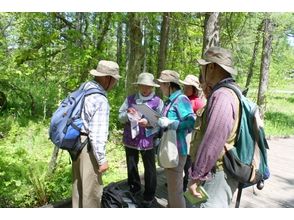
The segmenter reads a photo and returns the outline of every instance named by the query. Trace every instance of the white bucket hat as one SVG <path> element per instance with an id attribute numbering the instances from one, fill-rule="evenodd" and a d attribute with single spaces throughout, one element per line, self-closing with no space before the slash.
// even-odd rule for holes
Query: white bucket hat
<path id="1" fill-rule="evenodd" d="M 112 61 L 101 60 L 98 64 L 96 69 L 92 69 L 90 72 L 91 75 L 96 76 L 111 76 L 117 80 L 121 77 L 119 74 L 119 67 L 117 63 Z"/>
<path id="2" fill-rule="evenodd" d="M 185 85 L 189 85 L 193 86 L 198 90 L 202 90 L 201 86 L 200 85 L 198 77 L 194 75 L 190 74 L 189 75 L 188 74 L 182 82 L 182 80 L 178 80 L 181 81 L 179 82 Z"/>
<path id="3" fill-rule="evenodd" d="M 176 71 L 170 70 L 163 70 L 161 73 L 160 77 L 161 78 L 157 79 L 157 81 L 163 83 L 168 82 L 172 82 L 177 84 L 180 85 L 179 79 L 179 75 Z"/>
<path id="4" fill-rule="evenodd" d="M 232 75 L 237 75 L 237 71 L 234 67 L 233 59 L 232 55 L 230 51 L 223 48 L 217 47 L 210 47 L 205 53 L 203 59 L 198 59 L 197 62 L 201 65 L 206 65 L 211 63 L 215 63 L 219 65 L 225 70 Z"/>
<path id="5" fill-rule="evenodd" d="M 137 80 L 138 81 L 132 84 L 140 85 L 144 85 L 156 87 L 160 87 L 160 85 L 159 85 L 154 82 L 154 78 L 153 74 L 145 72 L 140 74 L 139 75 Z"/>

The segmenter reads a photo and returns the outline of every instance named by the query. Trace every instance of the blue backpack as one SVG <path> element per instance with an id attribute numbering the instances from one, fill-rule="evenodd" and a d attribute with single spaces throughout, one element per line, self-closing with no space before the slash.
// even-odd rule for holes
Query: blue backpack
<path id="1" fill-rule="evenodd" d="M 81 133 L 81 129 L 83 126 L 83 122 L 81 116 L 82 109 L 84 105 L 84 101 L 86 96 L 96 93 L 100 94 L 104 96 L 98 88 L 93 88 L 86 90 L 84 89 L 86 82 L 80 86 L 80 88 L 73 92 L 65 99 L 62 102 L 58 108 L 54 113 L 51 120 L 49 131 L 49 138 L 55 145 L 61 149 L 66 150 L 70 153 L 72 160 L 76 160 L 79 154 L 87 142 L 81 143 L 81 139 L 80 137 Z"/>

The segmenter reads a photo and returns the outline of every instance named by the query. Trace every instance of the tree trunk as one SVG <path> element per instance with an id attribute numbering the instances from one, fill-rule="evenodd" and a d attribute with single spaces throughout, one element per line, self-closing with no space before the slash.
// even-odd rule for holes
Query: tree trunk
<path id="1" fill-rule="evenodd" d="M 271 48 L 273 36 L 272 34 L 273 32 L 273 24 L 270 18 L 266 18 L 264 21 L 264 28 L 263 47 L 262 58 L 260 72 L 260 80 L 259 85 L 258 98 L 257 102 L 261 109 L 261 115 L 263 119 L 265 111 L 265 107 L 266 89 L 267 91 L 269 73 L 270 63 L 271 52 L 272 52 Z"/>
<path id="2" fill-rule="evenodd" d="M 58 156 L 59 150 L 60 149 L 56 146 L 55 146 L 53 151 L 52 153 L 51 160 L 49 164 L 48 171 L 47 175 L 49 176 L 53 173 L 56 168 Z"/>
<path id="3" fill-rule="evenodd" d="M 121 21 L 118 23 L 117 32 L 117 55 L 116 53 L 117 57 L 117 62 L 119 66 L 121 66 L 122 60 L 122 50 L 123 40 L 122 36 L 123 32 L 122 26 L 122 22 Z"/>
<path id="4" fill-rule="evenodd" d="M 164 12 L 162 18 L 161 30 L 160 39 L 160 46 L 158 60 L 158 66 L 157 71 L 156 78 L 159 78 L 160 74 L 161 71 L 164 70 L 166 61 L 168 45 L 168 41 L 170 22 L 170 12 Z"/>
<path id="5" fill-rule="evenodd" d="M 143 37 L 140 25 L 141 25 L 141 22 L 138 13 L 128 13 L 129 36 L 129 55 L 128 68 L 126 78 L 126 87 L 127 95 L 133 94 L 136 91 L 134 85 L 131 84 L 136 81 L 137 76 L 138 76 L 142 69 L 142 63 L 144 55 L 144 49 L 142 43 L 142 37 Z"/>
<path id="6" fill-rule="evenodd" d="M 202 52 L 202 57 L 208 48 L 215 46 L 219 46 L 219 14 L 221 13 L 212 12 L 214 13 L 207 13 L 205 14 L 204 29 L 203 45 Z"/>
<path id="7" fill-rule="evenodd" d="M 260 31 L 262 30 L 263 22 L 260 22 L 262 23 L 258 26 L 257 35 L 256 33 L 256 38 L 253 51 L 252 57 L 248 72 L 245 88 L 249 88 L 249 84 L 250 85 L 253 74 L 253 71 L 255 63 L 258 50 L 260 41 L 260 34 L 261 36 Z"/>

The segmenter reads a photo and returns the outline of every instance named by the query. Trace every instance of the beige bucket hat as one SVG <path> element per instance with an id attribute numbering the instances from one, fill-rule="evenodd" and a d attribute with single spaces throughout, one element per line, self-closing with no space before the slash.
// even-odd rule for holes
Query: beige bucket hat
<path id="1" fill-rule="evenodd" d="M 177 84 L 180 85 L 179 78 L 179 73 L 175 72 L 177 71 L 169 70 L 163 70 L 161 73 L 160 78 L 156 81 L 163 83 L 168 82 L 172 82 Z"/>
<path id="2" fill-rule="evenodd" d="M 138 77 L 137 82 L 136 82 L 132 84 L 140 85 L 144 85 L 156 87 L 160 87 L 160 85 L 159 85 L 154 82 L 154 78 L 153 74 L 145 72 L 141 73 L 140 73 Z"/>
<path id="3" fill-rule="evenodd" d="M 194 75 L 190 74 L 189 75 L 188 74 L 182 82 L 182 80 L 178 80 L 181 81 L 179 82 L 185 85 L 189 85 L 193 86 L 198 90 L 202 90 L 201 86 L 200 85 L 198 77 Z"/>
<path id="4" fill-rule="evenodd" d="M 233 57 L 230 51 L 226 49 L 218 47 L 210 47 L 205 53 L 203 59 L 198 59 L 197 62 L 201 65 L 206 65 L 210 63 L 215 63 L 219 65 L 225 70 L 232 75 L 237 75 L 237 70 L 234 68 Z"/>
<path id="5" fill-rule="evenodd" d="M 91 75 L 96 76 L 111 76 L 117 80 L 121 77 L 119 74 L 119 67 L 117 63 L 112 61 L 102 60 L 98 62 L 98 64 L 96 69 L 92 69 L 90 72 Z"/>

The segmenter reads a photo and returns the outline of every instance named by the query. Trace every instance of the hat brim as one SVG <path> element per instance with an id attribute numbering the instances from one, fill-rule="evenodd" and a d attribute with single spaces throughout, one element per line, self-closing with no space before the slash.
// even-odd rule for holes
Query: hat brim
<path id="1" fill-rule="evenodd" d="M 217 64 L 223 68 L 225 70 L 232 75 L 235 75 L 233 76 L 237 75 L 237 70 L 231 67 L 221 64 L 220 64 L 216 62 L 215 63 Z M 200 63 L 198 64 L 202 66 L 207 65 L 211 63 L 213 63 L 213 62 L 207 61 L 203 59 L 198 59 L 197 62 Z"/>
<path id="2" fill-rule="evenodd" d="M 160 87 L 160 85 L 153 83 L 155 84 L 143 83 L 138 83 L 136 82 L 131 84 L 138 85 L 144 85 L 154 87 Z"/>
<path id="3" fill-rule="evenodd" d="M 97 70 L 93 69 L 91 71 L 90 69 L 90 74 L 94 76 L 110 76 L 116 79 L 117 80 L 121 78 L 121 76 L 119 75 L 114 75 L 106 73 L 98 72 Z"/>
<path id="4" fill-rule="evenodd" d="M 198 59 L 197 62 L 201 65 L 206 65 L 212 63 L 212 62 L 207 61 L 203 59 Z"/>
<path id="5" fill-rule="evenodd" d="M 194 84 L 189 83 L 181 80 L 179 80 L 180 83 L 184 85 L 188 85 L 193 86 L 198 90 L 202 90 L 203 89 L 199 86 L 201 85 L 197 85 L 197 86 Z"/>

